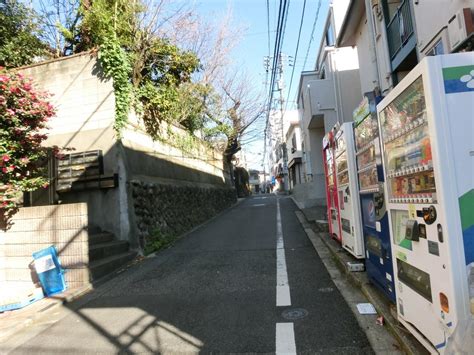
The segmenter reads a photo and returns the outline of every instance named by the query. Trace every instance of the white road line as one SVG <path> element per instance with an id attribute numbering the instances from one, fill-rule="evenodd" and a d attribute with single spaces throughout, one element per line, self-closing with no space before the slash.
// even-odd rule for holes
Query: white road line
<path id="1" fill-rule="evenodd" d="M 281 220 L 280 207 L 279 200 L 277 200 L 277 242 L 276 257 L 277 255 L 276 263 L 277 273 L 276 296 L 276 306 L 291 306 L 291 300 L 288 279 L 286 262 L 282 229 Z"/>
<path id="2" fill-rule="evenodd" d="M 296 354 L 296 348 L 294 332 L 294 327 L 293 323 L 276 323 L 276 354 Z"/>

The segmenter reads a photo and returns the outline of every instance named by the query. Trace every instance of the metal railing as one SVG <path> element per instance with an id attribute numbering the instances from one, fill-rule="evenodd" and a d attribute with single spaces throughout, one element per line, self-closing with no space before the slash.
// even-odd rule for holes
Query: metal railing
<path id="1" fill-rule="evenodd" d="M 392 18 L 387 26 L 387 32 L 389 48 L 389 53 L 392 60 L 403 47 L 407 42 L 412 35 L 414 31 L 414 29 L 410 7 L 410 3 L 409 0 L 403 0 Z"/>

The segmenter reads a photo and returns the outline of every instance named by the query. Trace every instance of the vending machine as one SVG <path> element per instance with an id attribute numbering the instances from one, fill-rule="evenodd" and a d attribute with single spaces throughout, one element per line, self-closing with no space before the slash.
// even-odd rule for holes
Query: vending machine
<path id="1" fill-rule="evenodd" d="M 365 264 L 367 274 L 371 282 L 385 294 L 391 302 L 395 303 L 395 290 L 393 272 L 392 255 L 387 211 L 384 190 L 384 178 L 382 164 L 382 160 L 377 119 L 376 104 L 381 99 L 369 92 L 357 109 L 353 112 L 357 168 L 362 220 L 362 226 L 365 244 L 366 259 Z"/>
<path id="2" fill-rule="evenodd" d="M 364 244 L 361 221 L 359 193 L 355 158 L 354 133 L 352 121 L 340 125 L 335 136 L 335 153 L 336 177 L 339 206 L 339 212 L 341 224 L 342 242 L 342 246 L 347 250 L 355 257 L 361 259 L 365 257 L 364 248 Z"/>
<path id="3" fill-rule="evenodd" d="M 472 267 L 474 263 L 474 52 L 425 57 L 393 90 L 377 107 L 384 156 L 385 190 L 389 215 L 398 318 L 418 339 L 429 351 L 443 353 L 452 333 L 473 317 L 473 295 L 469 290 L 474 280 Z"/>
<path id="4" fill-rule="evenodd" d="M 329 230 L 330 236 L 340 242 L 341 242 L 341 223 L 339 213 L 339 204 L 337 192 L 337 187 L 335 166 L 334 157 L 334 135 L 332 131 L 330 131 L 323 137 L 323 159 L 325 174 L 326 189 L 327 211 Z"/>

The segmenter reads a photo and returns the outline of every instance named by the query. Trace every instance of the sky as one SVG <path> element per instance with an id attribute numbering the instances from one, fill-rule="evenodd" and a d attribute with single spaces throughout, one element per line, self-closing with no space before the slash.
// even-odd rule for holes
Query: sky
<path id="1" fill-rule="evenodd" d="M 273 50 L 274 46 L 280 0 L 268 0 L 269 7 L 270 37 L 270 53 L 269 55 L 267 16 L 267 0 L 196 0 L 196 7 L 203 16 L 215 19 L 223 16 L 230 7 L 235 24 L 245 28 L 240 42 L 233 51 L 234 65 L 240 66 L 252 76 L 254 85 L 260 87 L 264 93 L 268 93 L 268 89 L 264 91 L 265 87 L 265 71 L 263 61 L 265 56 L 273 56 Z M 292 59 L 294 66 L 290 66 L 289 60 L 284 67 L 284 80 L 285 84 L 284 99 L 289 98 L 287 109 L 296 109 L 295 98 L 301 71 L 306 70 L 313 70 L 319 45 L 321 40 L 322 31 L 326 20 L 330 0 L 306 0 L 303 22 L 297 57 Z M 302 15 L 304 0 L 289 0 L 288 15 L 283 40 L 282 53 L 294 57 Z M 264 144 L 263 135 L 265 121 L 264 119 L 259 123 L 262 133 L 262 138 L 244 147 L 249 168 L 262 170 L 262 157 Z M 311 36 L 317 13 L 319 1 L 321 3 L 312 42 Z M 293 78 L 289 95 L 288 91 L 293 68 L 294 68 Z M 303 69 L 307 51 L 308 53 L 306 64 Z"/>

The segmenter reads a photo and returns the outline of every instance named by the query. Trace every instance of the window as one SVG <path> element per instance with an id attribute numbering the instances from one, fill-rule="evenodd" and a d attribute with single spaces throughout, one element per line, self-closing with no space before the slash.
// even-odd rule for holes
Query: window
<path id="1" fill-rule="evenodd" d="M 292 145 L 291 152 L 294 153 L 297 149 L 296 136 L 297 135 L 293 134 L 292 139 Z"/>
<path id="2" fill-rule="evenodd" d="M 444 50 L 441 38 L 430 50 L 426 52 L 426 55 L 429 56 L 434 56 L 444 54 Z"/>

